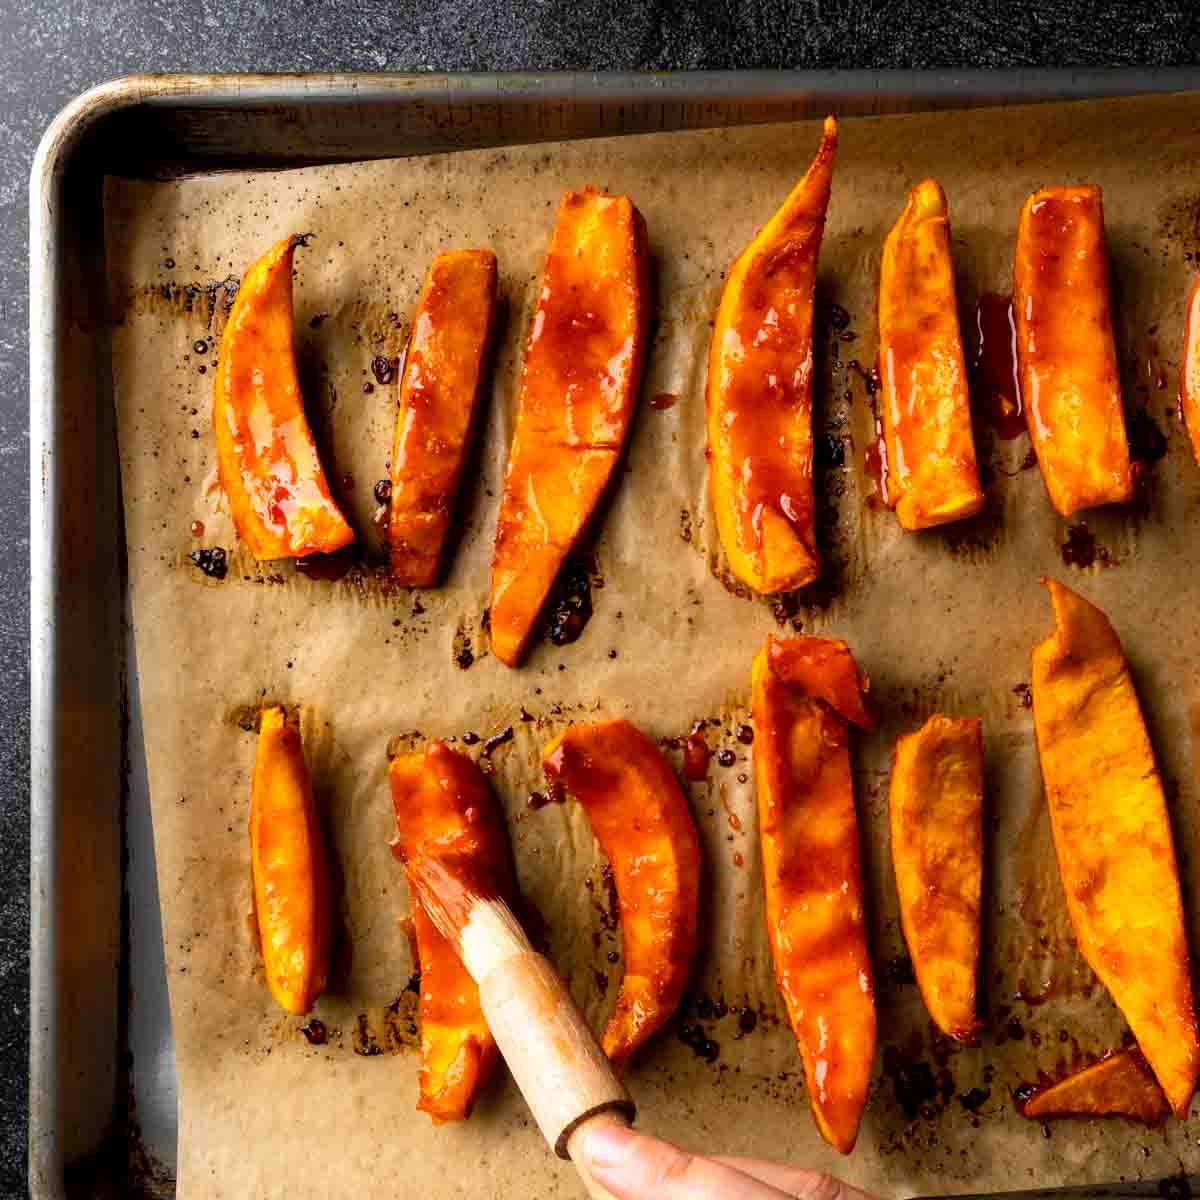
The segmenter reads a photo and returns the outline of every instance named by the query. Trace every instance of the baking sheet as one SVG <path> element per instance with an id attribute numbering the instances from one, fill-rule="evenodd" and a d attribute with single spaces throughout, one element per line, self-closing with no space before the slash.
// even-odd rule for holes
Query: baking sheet
<path id="1" fill-rule="evenodd" d="M 1170 1175 L 1200 1160 L 1183 1124 L 1147 1133 L 1121 1122 L 1075 1122 L 1044 1130 L 1015 1116 L 1009 1088 L 1117 1043 L 1124 1024 L 1075 951 L 1055 873 L 1024 685 L 1030 647 L 1051 625 L 1038 575 L 1054 572 L 1103 605 L 1124 636 L 1171 796 L 1193 920 L 1198 908 L 1192 714 L 1199 643 L 1184 619 L 1197 558 L 1188 531 L 1200 488 L 1174 408 L 1184 298 L 1199 245 L 1200 177 L 1191 148 L 1200 97 L 1177 97 L 845 122 L 820 272 L 818 425 L 845 454 L 818 476 L 829 570 L 811 596 L 768 602 L 730 586 L 708 506 L 703 451 L 704 356 L 724 269 L 806 167 L 819 139 L 818 123 L 537 146 L 268 174 L 229 174 L 164 183 L 108 182 L 105 221 L 115 324 L 113 350 L 129 560 L 181 1098 L 181 1195 L 472 1194 L 574 1195 L 574 1176 L 547 1155 L 503 1072 L 463 1127 L 434 1129 L 417 1111 L 407 890 L 388 849 L 387 749 L 471 732 L 507 812 L 520 885 L 544 919 L 549 950 L 597 1025 L 616 994 L 620 946 L 600 857 L 577 805 L 534 807 L 540 746 L 568 719 L 625 714 L 658 738 L 678 738 L 703 718 L 717 756 L 690 793 L 706 852 L 705 936 L 685 1020 L 714 1045 L 662 1036 L 630 1075 L 644 1127 L 707 1150 L 792 1157 L 885 1193 L 973 1191 Z M 1085 571 L 1063 565 L 1067 526 L 1050 511 L 1037 471 L 1020 469 L 1028 444 L 979 435 L 992 505 L 971 525 L 913 537 L 868 503 L 862 453 L 871 430 L 864 371 L 875 353 L 874 298 L 880 246 L 911 184 L 934 174 L 948 192 L 965 328 L 979 293 L 1007 291 L 1017 213 L 1025 194 L 1044 182 L 1090 179 L 1104 186 L 1125 389 L 1168 439 L 1129 510 L 1087 516 L 1100 565 Z M 521 672 L 507 671 L 485 649 L 490 547 L 524 340 L 559 195 L 586 182 L 632 195 L 646 217 L 656 266 L 658 323 L 629 455 L 593 548 L 593 616 L 576 644 L 539 646 Z M 879 1076 L 854 1156 L 840 1160 L 814 1133 L 793 1041 L 774 990 L 762 921 L 746 723 L 750 658 L 769 630 L 844 635 L 871 674 L 886 723 L 854 746 L 880 1010 Z M 239 271 L 287 232 L 316 234 L 297 261 L 297 329 L 307 398 L 331 473 L 362 536 L 365 562 L 338 579 L 308 579 L 287 563 L 258 567 L 241 552 L 214 489 L 209 409 L 215 348 Z M 465 498 L 463 539 L 444 588 L 416 593 L 390 589 L 374 570 L 373 482 L 387 475 L 395 370 L 427 262 L 442 248 L 488 244 L 498 252 L 505 307 L 477 476 Z M 955 1053 L 934 1037 L 904 966 L 886 843 L 886 784 L 892 740 L 934 710 L 984 716 L 988 759 L 989 853 L 984 1045 Z M 329 1041 L 317 1046 L 266 995 L 246 917 L 250 894 L 246 819 L 254 746 L 246 714 L 267 697 L 300 706 L 308 753 L 341 868 L 340 909 L 352 949 L 317 1011 Z M 212 544 L 233 552 L 225 580 L 206 579 L 187 554 Z"/>

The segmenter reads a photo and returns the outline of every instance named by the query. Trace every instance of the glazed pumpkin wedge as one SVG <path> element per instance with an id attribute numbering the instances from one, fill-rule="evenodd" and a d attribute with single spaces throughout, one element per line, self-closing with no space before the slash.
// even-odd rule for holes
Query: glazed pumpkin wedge
<path id="1" fill-rule="evenodd" d="M 1128 501 L 1133 495 L 1134 479 L 1125 425 L 1112 319 L 1101 188 L 1093 185 L 1045 188 L 1029 196 L 1021 212 L 1014 263 L 1013 304 L 1019 383 L 1031 439 L 1052 505 L 1063 517 L 1099 505 Z"/>
<path id="2" fill-rule="evenodd" d="M 583 805 L 593 832 L 610 863 L 615 881 L 624 947 L 625 972 L 614 1010 L 603 1036 L 603 1047 L 615 1065 L 624 1065 L 672 1016 L 686 987 L 696 947 L 701 864 L 698 835 L 690 808 L 674 774 L 657 746 L 630 722 L 617 719 L 589 725 L 572 725 L 544 748 L 544 767 L 553 794 L 560 798 L 568 792 Z"/>
<path id="3" fill-rule="evenodd" d="M 258 561 L 333 552 L 353 542 L 355 535 L 332 497 L 303 407 L 294 348 L 292 258 L 301 238 L 289 237 L 276 244 L 245 273 L 222 338 L 214 390 L 213 417 L 219 479 L 239 534 Z"/>
<path id="4" fill-rule="evenodd" d="M 490 613 L 491 649 L 502 662 L 515 667 L 524 656 L 538 619 L 563 562 L 583 534 L 612 477 L 630 429 L 645 360 L 650 310 L 649 260 L 645 223 L 630 199 L 589 190 L 564 196 L 544 269 L 542 287 L 527 346 L 513 437 L 495 538 Z"/>
<path id="5" fill-rule="evenodd" d="M 964 354 L 958 316 L 946 198 L 937 181 L 928 178 L 911 191 L 905 209 L 885 241 L 882 258 L 879 297 L 880 353 L 879 357 L 880 407 L 887 454 L 887 498 L 904 530 L 916 531 L 976 515 L 984 506 L 974 446 Z"/>
<path id="6" fill-rule="evenodd" d="M 394 855 L 407 865 L 425 856 L 448 861 L 487 883 L 488 890 L 512 905 L 515 895 L 510 851 L 502 813 L 478 767 L 471 759 L 440 742 L 432 742 L 423 753 L 400 754 L 392 759 L 389 776 L 398 835 L 391 844 Z M 420 905 L 415 905 L 413 919 L 421 977 L 420 1009 L 422 1061 L 418 1107 L 438 1123 L 466 1119 L 478 1092 L 494 1068 L 498 1052 L 480 1006 L 477 987 L 450 943 L 442 937 Z"/>
<path id="7" fill-rule="evenodd" d="M 1171 1108 L 1141 1052 L 1135 1046 L 1109 1054 L 1099 1061 L 1054 1083 L 1035 1089 L 1019 1107 L 1025 1117 L 1042 1120 L 1067 1116 L 1122 1116 L 1148 1124 L 1160 1124 L 1170 1114 Z"/>
<path id="8" fill-rule="evenodd" d="M 933 1021 L 947 1036 L 972 1044 L 977 1034 L 976 991 L 981 932 L 983 766 L 981 721 L 934 715 L 918 731 L 897 739 L 889 796 L 892 858 L 900 905 L 901 925 L 923 999 Z"/>
<path id="9" fill-rule="evenodd" d="M 407 587 L 432 587 L 438 582 L 447 536 L 479 406 L 496 307 L 497 261 L 491 250 L 467 250 L 441 254 L 431 265 L 413 323 L 401 382 L 392 455 L 388 535 L 391 579 Z"/>
<path id="10" fill-rule="evenodd" d="M 1061 879 L 1079 948 L 1121 1010 L 1173 1108 L 1181 1118 L 1187 1113 L 1200 1068 L 1200 1053 L 1180 886 L 1170 822 L 1160 777 L 1120 641 L 1104 613 L 1058 582 L 1046 579 L 1054 610 L 1057 631 L 1035 648 L 1032 658 L 1033 708 L 1042 773 Z"/>
<path id="11" fill-rule="evenodd" d="M 731 266 L 715 319 L 708 362 L 707 421 L 710 490 L 720 538 L 734 576 L 758 592 L 771 593 L 799 589 L 818 578 L 821 568 L 815 533 L 812 418 L 814 289 L 837 144 L 837 122 L 831 116 L 825 123 L 822 143 L 810 168 L 779 209 Z"/>
<path id="12" fill-rule="evenodd" d="M 754 660 L 752 681 L 753 751 L 768 928 L 776 978 L 800 1049 L 814 1118 L 823 1138 L 844 1155 L 852 1151 L 867 1098 L 876 1039 L 876 1015 L 871 966 L 867 948 L 859 838 L 848 747 L 848 721 L 872 729 L 877 720 L 864 699 L 868 686 L 844 641 L 804 637 L 781 642 L 770 638 Z"/>
<path id="13" fill-rule="evenodd" d="M 269 990 L 285 1012 L 298 1015 L 309 1012 L 326 986 L 332 943 L 332 903 L 328 852 L 304 756 L 301 734 L 280 706 L 262 710 L 253 778 L 249 827 L 255 913 Z"/>
<path id="14" fill-rule="evenodd" d="M 1200 464 L 1200 277 L 1197 278 L 1188 296 L 1180 390 L 1180 407 L 1192 446 L 1195 459 Z"/>

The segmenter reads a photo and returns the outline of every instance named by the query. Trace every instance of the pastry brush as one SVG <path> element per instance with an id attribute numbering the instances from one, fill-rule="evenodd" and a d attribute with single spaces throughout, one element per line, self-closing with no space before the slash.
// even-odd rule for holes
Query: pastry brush
<path id="1" fill-rule="evenodd" d="M 507 904 L 468 865 L 422 856 L 406 864 L 411 887 L 433 924 L 455 949 L 478 987 L 481 1007 L 499 1049 L 545 1139 L 559 1157 L 572 1160 L 592 1197 L 611 1200 L 611 1194 L 592 1179 L 577 1155 L 583 1130 L 594 1122 L 632 1123 L 636 1108 L 555 970 L 532 946 Z"/>

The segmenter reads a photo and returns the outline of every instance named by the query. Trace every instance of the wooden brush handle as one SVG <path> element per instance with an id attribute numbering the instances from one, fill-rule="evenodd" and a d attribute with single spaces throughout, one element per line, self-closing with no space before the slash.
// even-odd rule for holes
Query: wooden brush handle
<path id="1" fill-rule="evenodd" d="M 569 1158 L 572 1135 L 588 1121 L 603 1118 L 631 1124 L 636 1108 L 556 972 L 544 958 L 530 950 L 503 959 L 478 981 L 482 1011 L 510 1071 L 546 1139 L 560 1157 Z M 593 1197 L 609 1196 L 580 1169 L 581 1174 Z"/>

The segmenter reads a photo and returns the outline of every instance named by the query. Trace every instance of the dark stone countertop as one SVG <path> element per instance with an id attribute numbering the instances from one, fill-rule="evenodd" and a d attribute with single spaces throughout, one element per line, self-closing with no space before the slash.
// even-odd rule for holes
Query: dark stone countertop
<path id="1" fill-rule="evenodd" d="M 27 179 L 34 150 L 49 121 L 68 100 L 96 83 L 132 72 L 207 71 L 617 69 L 901 67 L 908 68 L 1085 65 L 1193 65 L 1200 59 L 1200 21 L 1189 1 L 1132 4 L 1114 0 L 1014 4 L 995 0 L 963 0 L 952 6 L 914 0 L 794 0 L 730 0 L 710 6 L 677 6 L 656 0 L 557 5 L 551 0 L 425 0 L 361 0 L 353 5 L 235 0 L 226 5 L 130 0 L 115 4 L 0 1 L 0 408 L 0 522 L 16 530 L 0 562 L 0 653 L 6 721 L 0 724 L 0 815 L 6 832 L 0 851 L 0 1196 L 25 1194 L 28 951 L 29 683 L 28 513 L 29 439 L 27 332 Z"/>

